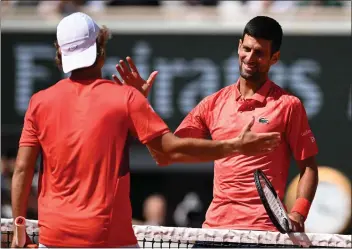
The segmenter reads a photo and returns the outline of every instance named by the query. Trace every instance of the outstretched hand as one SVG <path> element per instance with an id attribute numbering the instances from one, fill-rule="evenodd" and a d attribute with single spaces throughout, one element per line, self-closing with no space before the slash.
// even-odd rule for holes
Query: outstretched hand
<path id="1" fill-rule="evenodd" d="M 116 70 L 117 70 L 122 79 L 122 82 L 116 75 L 112 75 L 113 80 L 118 84 L 122 85 L 124 84 L 132 86 L 142 93 L 145 97 L 147 97 L 152 86 L 155 80 L 158 73 L 158 71 L 156 71 L 152 72 L 147 80 L 142 79 L 139 73 L 137 68 L 134 63 L 131 57 L 126 57 L 127 62 L 129 66 L 129 68 L 127 65 L 125 61 L 121 60 L 120 59 L 119 64 L 116 65 Z"/>

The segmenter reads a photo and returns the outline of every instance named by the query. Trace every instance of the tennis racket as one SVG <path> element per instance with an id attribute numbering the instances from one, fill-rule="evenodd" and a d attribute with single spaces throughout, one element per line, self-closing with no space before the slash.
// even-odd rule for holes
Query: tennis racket
<path id="1" fill-rule="evenodd" d="M 257 169 L 254 173 L 254 179 L 255 183 L 259 196 L 266 211 L 268 215 L 272 222 L 278 230 L 280 232 L 285 234 L 292 230 L 292 226 L 291 222 L 281 201 L 271 183 L 262 170 Z"/>

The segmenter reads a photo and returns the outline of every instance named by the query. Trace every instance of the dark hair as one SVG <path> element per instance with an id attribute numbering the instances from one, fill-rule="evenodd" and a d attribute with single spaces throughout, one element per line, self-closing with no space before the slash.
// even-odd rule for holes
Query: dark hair
<path id="1" fill-rule="evenodd" d="M 106 44 L 107 42 L 110 37 L 110 33 L 107 27 L 103 26 L 102 27 L 99 32 L 96 42 L 97 42 L 97 57 L 95 63 L 94 62 L 93 67 L 97 61 L 98 61 L 99 57 L 105 57 L 106 53 Z M 62 69 L 62 62 L 60 50 L 60 46 L 59 46 L 57 41 L 55 41 L 54 45 L 56 49 L 56 54 L 55 59 L 56 65 L 60 68 L 58 69 Z"/>
<path id="2" fill-rule="evenodd" d="M 255 38 L 259 38 L 272 41 L 271 52 L 271 54 L 273 54 L 278 51 L 279 51 L 281 46 L 283 33 L 281 26 L 277 21 L 272 18 L 265 16 L 257 16 L 249 21 L 246 25 L 243 32 L 242 40 L 243 40 L 246 34 Z"/>

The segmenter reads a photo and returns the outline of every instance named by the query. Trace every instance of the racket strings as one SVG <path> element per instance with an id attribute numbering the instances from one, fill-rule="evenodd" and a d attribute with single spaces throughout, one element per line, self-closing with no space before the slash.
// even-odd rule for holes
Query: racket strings
<path id="1" fill-rule="evenodd" d="M 281 226 L 286 228 L 289 225 L 287 224 L 288 218 L 286 212 L 284 208 L 281 203 L 280 199 L 273 194 L 271 190 L 267 185 L 265 182 L 265 180 L 262 180 L 261 182 L 264 194 L 267 199 L 269 206 L 277 220 L 279 222 Z"/>

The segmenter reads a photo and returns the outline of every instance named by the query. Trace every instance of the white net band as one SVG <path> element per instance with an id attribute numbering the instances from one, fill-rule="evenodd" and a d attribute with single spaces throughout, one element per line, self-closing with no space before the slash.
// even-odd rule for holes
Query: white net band
<path id="1" fill-rule="evenodd" d="M 282 234 L 278 232 L 257 231 L 218 229 L 208 229 L 176 227 L 146 226 L 137 225 L 133 227 L 138 241 L 151 241 L 155 242 L 166 241 L 178 243 L 181 242 L 193 244 L 195 241 L 212 242 L 240 243 L 249 244 L 278 245 L 292 245 L 306 247 L 334 247 L 351 248 L 351 235 L 327 234 L 303 233 Z M 26 227 L 28 233 L 39 233 L 38 224 L 37 220 L 27 220 Z M 1 219 L 1 232 L 10 232 L 13 230 L 12 219 Z"/>

